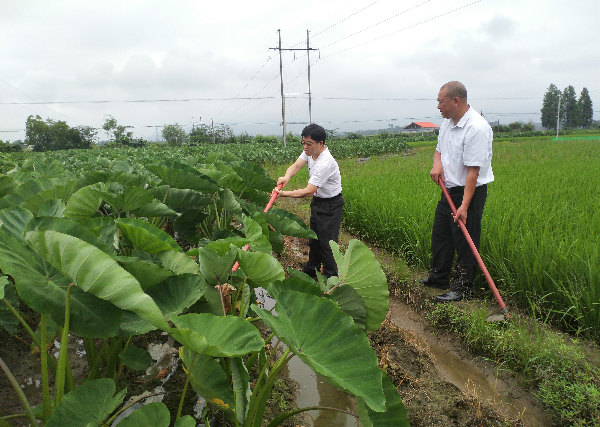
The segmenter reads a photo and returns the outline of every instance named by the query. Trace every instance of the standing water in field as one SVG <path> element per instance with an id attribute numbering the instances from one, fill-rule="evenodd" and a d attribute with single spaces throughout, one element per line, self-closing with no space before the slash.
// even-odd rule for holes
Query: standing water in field
<path id="1" fill-rule="evenodd" d="M 331 385 L 297 357 L 293 357 L 288 363 L 287 368 L 282 372 L 298 383 L 300 387 L 300 391 L 296 401 L 298 408 L 320 406 L 338 409 L 357 414 L 354 397 L 347 394 Z M 307 412 L 314 420 L 314 427 L 348 427 L 359 426 L 358 421 L 353 415 L 333 410 L 315 410 Z M 270 310 L 275 306 L 275 300 L 270 297 L 264 289 L 258 287 L 256 291 L 258 300 L 263 304 L 263 308 Z"/>

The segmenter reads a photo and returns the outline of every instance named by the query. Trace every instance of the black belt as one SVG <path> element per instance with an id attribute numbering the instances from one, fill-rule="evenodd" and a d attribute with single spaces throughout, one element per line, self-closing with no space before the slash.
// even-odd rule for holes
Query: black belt
<path id="1" fill-rule="evenodd" d="M 335 196 L 328 198 L 324 198 L 315 196 L 314 195 L 312 200 L 316 202 L 326 202 L 333 201 L 342 197 L 342 193 L 341 192 Z"/>

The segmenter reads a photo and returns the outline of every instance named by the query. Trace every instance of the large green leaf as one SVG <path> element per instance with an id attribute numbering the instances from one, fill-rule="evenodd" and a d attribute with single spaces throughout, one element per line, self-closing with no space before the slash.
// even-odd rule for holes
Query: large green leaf
<path id="1" fill-rule="evenodd" d="M 251 397 L 250 378 L 246 367 L 241 357 L 237 357 L 233 358 L 230 358 L 231 366 L 232 386 L 234 394 L 236 407 L 236 413 L 237 419 L 240 424 L 243 424 L 246 418 L 249 407 L 248 403 L 249 403 Z"/>
<path id="2" fill-rule="evenodd" d="M 367 319 L 366 326 L 367 330 L 373 331 L 377 330 L 385 318 L 389 309 L 389 293 L 386 277 L 379 263 L 372 252 L 365 244 L 358 240 L 353 239 L 349 243 L 348 247 L 344 255 L 340 253 L 338 245 L 334 242 L 329 242 L 338 267 L 338 276 L 342 283 L 352 286 L 363 299 L 367 309 Z"/>
<path id="3" fill-rule="evenodd" d="M 87 381 L 64 396 L 60 403 L 54 409 L 52 415 L 45 425 L 45 427 L 95 427 L 100 426 L 105 419 L 121 404 L 126 393 L 126 388 L 115 394 L 116 388 L 114 381 L 106 378 L 96 380 Z"/>
<path id="4" fill-rule="evenodd" d="M 167 250 L 172 249 L 179 252 L 183 252 L 181 248 L 173 238 L 163 231 L 148 222 L 134 218 L 120 218 L 115 220 L 119 229 L 131 242 L 135 248 L 151 253 L 158 253 Z"/>
<path id="5" fill-rule="evenodd" d="M 231 251 L 231 245 L 241 248 L 251 243 L 253 241 L 250 239 L 238 237 L 229 237 L 213 241 L 205 246 L 205 248 L 212 249 L 216 250 L 221 256 Z"/>
<path id="6" fill-rule="evenodd" d="M 154 199 L 150 202 L 131 212 L 138 217 L 146 217 L 169 216 L 178 216 L 177 212 L 170 208 L 168 206 L 156 199 Z"/>
<path id="7" fill-rule="evenodd" d="M 8 176 L 0 176 L 0 199 L 12 192 L 19 186 L 19 183 L 15 181 L 12 177 Z"/>
<path id="8" fill-rule="evenodd" d="M 29 245 L 40 255 L 73 281 L 80 288 L 110 302 L 123 309 L 132 311 L 157 327 L 166 330 L 170 329 L 161 312 L 152 299 L 144 293 L 136 279 L 126 271 L 111 257 L 94 246 L 72 236 L 50 230 L 43 232 L 30 232 L 26 234 L 26 239 Z"/>
<path id="9" fill-rule="evenodd" d="M 153 188 L 150 190 L 156 198 L 170 207 L 175 209 L 180 208 L 201 208 L 211 204 L 211 199 L 194 190 L 173 188 L 165 185 Z"/>
<path id="10" fill-rule="evenodd" d="M 386 375 L 382 375 L 382 385 L 386 400 L 386 408 L 385 412 L 376 412 L 367 407 L 367 406 L 362 398 L 358 398 L 356 403 L 362 427 L 409 427 L 408 417 L 404 406 L 395 386 L 392 382 Z"/>
<path id="11" fill-rule="evenodd" d="M 163 161 L 158 164 L 145 166 L 147 169 L 159 177 L 169 186 L 182 189 L 189 189 L 204 192 L 216 191 L 220 188 L 214 181 L 207 176 L 197 171 L 193 168 L 185 164 L 172 161 Z"/>
<path id="12" fill-rule="evenodd" d="M 323 297 L 323 293 L 316 282 L 311 278 L 312 283 L 293 277 L 288 277 L 281 281 L 276 281 L 267 288 L 269 294 L 273 299 L 277 300 L 280 294 L 287 291 L 294 291 L 308 294 L 319 297 Z"/>
<path id="13" fill-rule="evenodd" d="M 264 170 L 258 166 L 250 162 L 242 161 L 231 163 L 231 166 L 247 185 L 258 190 L 269 192 L 277 185 L 277 182 L 268 176 Z"/>
<path id="14" fill-rule="evenodd" d="M 137 209 L 153 201 L 155 196 L 149 191 L 140 187 L 127 187 L 122 190 L 122 192 L 116 193 L 111 193 L 107 191 L 98 192 L 104 201 L 119 212 L 126 212 Z"/>
<path id="15" fill-rule="evenodd" d="M 279 262 L 273 257 L 271 255 L 259 252 L 246 252 L 240 249 L 238 251 L 238 260 L 241 268 L 248 279 L 248 283 L 255 287 L 260 287 L 267 288 L 269 284 L 270 284 L 277 280 L 282 280 L 286 277 L 283 268 Z"/>
<path id="16" fill-rule="evenodd" d="M 219 192 L 219 199 L 217 205 L 219 210 L 223 209 L 230 213 L 234 215 L 241 214 L 242 210 L 241 206 L 238 201 L 234 193 L 230 189 L 225 188 Z"/>
<path id="17" fill-rule="evenodd" d="M 145 290 L 163 281 L 168 277 L 173 276 L 173 272 L 160 266 L 147 261 L 143 261 L 136 258 L 128 257 L 116 257 L 118 264 L 135 277 L 143 289 Z"/>
<path id="18" fill-rule="evenodd" d="M 266 233 L 261 223 L 247 216 L 242 214 L 242 221 L 244 225 L 244 233 L 247 238 L 251 239 L 250 248 L 254 251 L 262 252 L 270 255 L 272 251 L 272 247 L 268 239 L 269 232 L 267 227 Z M 258 213 L 256 218 L 261 220 L 266 226 L 266 222 Z"/>
<path id="19" fill-rule="evenodd" d="M 34 175 L 38 178 L 44 177 L 47 178 L 57 178 L 65 176 L 65 172 L 63 168 L 61 163 L 54 159 L 39 158 L 37 159 L 33 159 L 33 163 Z"/>
<path id="20" fill-rule="evenodd" d="M 41 207 L 50 200 L 58 199 L 66 202 L 75 191 L 79 189 L 77 181 L 70 181 L 62 185 L 57 185 L 48 190 L 43 191 L 37 194 L 26 201 L 22 205 L 35 213 L 38 213 Z"/>
<path id="21" fill-rule="evenodd" d="M 66 292 L 71 280 L 42 259 L 26 245 L 0 230 L 0 269 L 14 278 L 17 290 L 20 296 L 26 304 L 40 313 L 50 315 L 56 324 L 64 324 Z M 117 331 L 123 311 L 114 305 L 78 288 L 74 288 L 71 292 L 71 314 L 70 329 L 75 333 L 84 337 L 104 337 L 113 336 Z"/>
<path id="22" fill-rule="evenodd" d="M 29 223 L 25 230 L 26 231 L 34 231 L 51 230 L 70 235 L 97 247 L 107 254 L 112 254 L 112 250 L 105 245 L 99 242 L 98 237 L 90 230 L 79 223 L 64 218 L 48 217 L 38 217 Z"/>
<path id="23" fill-rule="evenodd" d="M 186 273 L 195 274 L 200 274 L 200 270 L 198 264 L 194 260 L 184 253 L 176 252 L 171 250 L 167 250 L 159 253 L 158 255 L 164 268 L 169 270 L 178 275 Z"/>
<path id="24" fill-rule="evenodd" d="M 121 427 L 168 427 L 170 424 L 170 413 L 166 405 L 161 402 L 153 402 L 146 404 L 133 412 L 125 418 L 119 421 L 118 426 Z"/>
<path id="25" fill-rule="evenodd" d="M 271 224 L 276 231 L 284 235 L 302 238 L 308 238 L 317 239 L 316 233 L 296 215 L 284 210 L 276 208 L 272 208 L 267 212 L 262 214 L 268 223 Z"/>
<path id="26" fill-rule="evenodd" d="M 118 356 L 121 364 L 125 364 L 129 368 L 137 370 L 144 370 L 150 366 L 152 362 L 152 358 L 149 352 L 143 348 L 137 347 L 133 345 L 129 345 L 124 351 L 120 352 Z"/>
<path id="27" fill-rule="evenodd" d="M 362 397 L 370 408 L 378 412 L 385 411 L 385 398 L 381 386 L 381 371 L 378 366 L 378 361 L 366 335 L 355 326 L 353 320 L 339 309 L 336 304 L 326 299 L 303 293 L 292 291 L 280 292 L 275 308 L 278 317 L 273 316 L 270 312 L 253 305 L 253 309 L 288 347 L 293 352 L 305 363 L 335 386 L 344 390 L 358 397 Z"/>
<path id="28" fill-rule="evenodd" d="M 3 230 L 24 243 L 24 230 L 27 225 L 33 218 L 33 214 L 29 210 L 19 206 L 12 207 L 0 210 L 0 225 Z"/>
<path id="29" fill-rule="evenodd" d="M 166 318 L 168 319 L 175 315 L 178 315 L 195 303 L 206 292 L 207 286 L 204 278 L 197 274 L 183 274 L 181 275 L 169 277 L 158 284 L 147 290 L 147 294 L 154 300 L 159 307 Z"/>
<path id="30" fill-rule="evenodd" d="M 236 259 L 237 249 L 236 247 L 231 248 L 229 252 L 221 256 L 215 249 L 205 248 L 198 248 L 198 253 L 200 268 L 200 273 L 212 286 L 225 283 L 230 274 Z"/>
<path id="31" fill-rule="evenodd" d="M 335 302 L 343 312 L 347 314 L 353 318 L 355 323 L 358 328 L 364 331 L 366 330 L 367 311 L 366 306 L 364 301 L 355 289 L 351 286 L 345 284 L 341 284 L 334 289 L 331 294 L 327 295 L 327 298 Z"/>
<path id="32" fill-rule="evenodd" d="M 103 187 L 102 183 L 97 183 L 79 189 L 68 200 L 64 214 L 65 218 L 70 218 L 79 221 L 85 220 L 90 218 L 97 212 L 102 200 L 98 193 Z"/>
<path id="33" fill-rule="evenodd" d="M 65 178 L 46 178 L 44 179 L 32 179 L 22 184 L 12 192 L 0 199 L 0 209 L 4 209 L 10 207 L 19 205 L 27 201 L 39 193 L 50 189 L 55 186 L 65 184 Z"/>
<path id="34" fill-rule="evenodd" d="M 182 346 L 179 350 L 180 357 L 186 367 L 186 371 L 190 373 L 190 382 L 195 392 L 204 397 L 210 402 L 216 405 L 221 409 L 231 412 L 235 405 L 234 395 L 226 374 L 218 362 L 212 357 L 207 355 L 199 354 L 188 348 Z"/>
<path id="35" fill-rule="evenodd" d="M 187 347 L 199 353 L 219 357 L 241 357 L 251 352 L 259 350 L 263 347 L 264 343 L 258 330 L 250 323 L 243 319 L 233 316 L 218 316 L 208 313 L 193 313 L 175 317 L 170 320 L 178 327 L 171 331 L 171 335 L 178 341 Z"/>
<path id="36" fill-rule="evenodd" d="M 52 199 L 44 203 L 39 209 L 37 213 L 38 216 L 63 217 L 64 212 L 66 208 L 65 204 L 62 200 L 56 199 Z"/>

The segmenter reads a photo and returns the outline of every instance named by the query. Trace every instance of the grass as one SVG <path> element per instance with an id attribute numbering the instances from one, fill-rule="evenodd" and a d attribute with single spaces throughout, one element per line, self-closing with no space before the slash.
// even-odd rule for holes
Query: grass
<path id="1" fill-rule="evenodd" d="M 600 265 L 596 262 L 600 255 L 600 184 L 595 174 L 600 168 L 600 152 L 595 141 L 555 142 L 545 137 L 495 143 L 493 164 L 495 180 L 489 187 L 482 229 L 481 255 L 497 286 L 504 292 L 514 294 L 522 306 L 527 306 L 529 299 L 543 301 L 542 314 L 577 334 L 600 338 Z M 372 158 L 363 164 L 353 160 L 340 160 L 345 198 L 344 224 L 352 233 L 376 243 L 392 252 L 401 253 L 412 264 L 427 270 L 431 262 L 430 241 L 433 213 L 441 192 L 428 176 L 434 147 L 417 148 L 411 156 L 398 155 Z M 481 276 L 478 284 L 486 284 Z"/>
<path id="2" fill-rule="evenodd" d="M 459 334 L 467 346 L 473 353 L 482 355 L 492 360 L 501 361 L 503 368 L 519 373 L 522 379 L 532 387 L 538 387 L 537 397 L 557 426 L 600 426 L 600 369 L 597 362 L 590 359 L 584 344 L 572 339 L 568 336 L 554 331 L 545 325 L 520 315 L 513 315 L 512 320 L 504 323 L 486 322 L 488 311 L 485 306 L 467 308 L 451 304 L 439 304 L 431 306 L 426 316 L 435 325 Z"/>

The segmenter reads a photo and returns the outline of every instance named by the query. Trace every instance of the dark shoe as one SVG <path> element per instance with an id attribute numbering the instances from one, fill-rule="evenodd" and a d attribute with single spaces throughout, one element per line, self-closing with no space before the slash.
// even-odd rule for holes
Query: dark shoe
<path id="1" fill-rule="evenodd" d="M 434 281 L 430 280 L 429 277 L 425 279 L 419 279 L 421 280 L 417 281 L 425 286 L 433 288 L 442 289 L 444 290 L 449 288 L 450 286 L 448 282 L 444 282 Z"/>
<path id="2" fill-rule="evenodd" d="M 448 302 L 459 301 L 463 300 L 470 299 L 472 292 L 470 291 L 452 290 L 444 294 L 439 295 L 435 297 L 435 302 Z"/>

